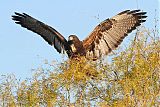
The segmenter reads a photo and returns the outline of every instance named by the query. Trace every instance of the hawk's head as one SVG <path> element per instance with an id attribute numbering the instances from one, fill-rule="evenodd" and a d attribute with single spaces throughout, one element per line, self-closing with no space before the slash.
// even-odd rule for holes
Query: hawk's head
<path id="1" fill-rule="evenodd" d="M 75 41 L 73 42 L 77 41 L 80 41 L 76 35 L 71 35 L 68 37 L 68 41 Z"/>
<path id="2" fill-rule="evenodd" d="M 79 55 L 83 56 L 87 53 L 85 53 L 85 49 L 83 47 L 82 41 L 80 41 L 78 37 L 75 35 L 70 35 L 68 38 L 68 42 L 71 48 L 73 53 L 77 55 L 79 54 Z"/>
<path id="3" fill-rule="evenodd" d="M 80 42 L 80 41 L 76 35 L 70 35 L 68 38 L 68 42 L 73 52 L 77 52 L 77 49 L 76 44 Z"/>

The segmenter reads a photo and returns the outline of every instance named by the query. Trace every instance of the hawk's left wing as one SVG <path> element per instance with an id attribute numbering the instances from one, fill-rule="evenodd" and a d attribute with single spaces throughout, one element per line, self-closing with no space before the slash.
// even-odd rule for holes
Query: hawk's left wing
<path id="1" fill-rule="evenodd" d="M 107 54 L 117 47 L 119 47 L 118 46 L 128 34 L 129 33 L 133 31 L 136 27 L 141 25 L 141 23 L 147 21 L 144 19 L 148 16 L 145 16 L 146 12 L 140 12 L 140 10 L 136 10 L 130 11 L 131 10 L 126 10 L 109 19 L 107 19 L 100 23 L 83 42 L 83 45 L 86 50 L 87 55 L 85 56 L 92 59 L 96 59 L 101 57 L 102 56 Z"/>

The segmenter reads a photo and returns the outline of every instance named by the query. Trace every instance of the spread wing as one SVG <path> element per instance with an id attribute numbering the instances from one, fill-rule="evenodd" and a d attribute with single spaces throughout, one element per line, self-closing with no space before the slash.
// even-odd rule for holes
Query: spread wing
<path id="1" fill-rule="evenodd" d="M 136 10 L 130 11 L 131 10 L 126 10 L 109 19 L 107 19 L 100 23 L 83 42 L 83 45 L 86 50 L 86 55 L 88 58 L 92 58 L 95 59 L 99 58 L 103 55 L 105 55 L 107 54 L 117 47 L 119 47 L 118 46 L 128 34 L 129 33 L 136 29 L 136 27 L 141 25 L 141 23 L 147 21 L 144 19 L 148 16 L 145 16 L 146 12 L 140 12 L 140 10 Z"/>
<path id="2" fill-rule="evenodd" d="M 32 31 L 38 34 L 51 45 L 55 47 L 56 50 L 60 53 L 64 52 L 65 50 L 70 58 L 71 53 L 71 49 L 69 45 L 68 44 L 67 40 L 58 32 L 53 28 L 43 23 L 28 15 L 24 13 L 23 14 L 17 13 L 15 11 L 15 15 L 12 16 L 12 18 L 15 22 L 16 23 L 21 25 L 22 27 L 27 28 L 27 29 Z"/>

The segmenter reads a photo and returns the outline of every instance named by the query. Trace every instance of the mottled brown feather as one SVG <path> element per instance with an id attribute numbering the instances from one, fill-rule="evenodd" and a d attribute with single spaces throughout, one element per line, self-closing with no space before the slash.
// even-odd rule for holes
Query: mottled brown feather
<path id="1" fill-rule="evenodd" d="M 146 12 L 140 12 L 140 10 L 135 10 L 129 11 L 131 10 L 127 10 L 122 12 L 121 12 L 115 16 L 109 19 L 107 19 L 102 22 L 97 26 L 95 28 L 88 37 L 84 40 L 83 41 L 83 45 L 85 49 L 87 54 L 86 56 L 94 59 L 95 58 L 99 58 L 102 56 L 107 54 L 120 45 L 123 40 L 128 34 L 129 33 L 136 29 L 136 27 L 142 25 L 140 24 L 146 21 L 145 18 L 148 16 L 145 16 Z M 91 56 L 89 55 L 96 52 L 100 52 L 101 53 L 94 54 Z M 99 48 L 96 48 L 97 47 Z"/>

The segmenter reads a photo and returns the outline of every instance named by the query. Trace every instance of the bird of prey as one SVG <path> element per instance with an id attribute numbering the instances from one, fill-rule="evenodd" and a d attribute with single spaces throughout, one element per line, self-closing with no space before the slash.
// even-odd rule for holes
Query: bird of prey
<path id="1" fill-rule="evenodd" d="M 78 37 L 75 35 L 70 35 L 68 38 L 68 42 L 58 31 L 51 27 L 36 19 L 25 13 L 20 14 L 20 13 L 15 12 L 15 15 L 12 16 L 12 18 L 15 22 L 16 23 L 21 25 L 21 26 L 38 34 L 46 41 L 52 46 L 60 53 L 66 52 L 69 58 L 74 58 L 78 56 L 85 56 L 87 59 L 96 60 L 109 53 L 114 49 L 118 47 L 126 36 L 131 32 L 136 29 L 136 27 L 140 26 L 141 24 L 142 23 L 146 21 L 146 12 L 143 12 L 139 10 L 126 10 L 114 16 L 103 21 L 95 27 L 93 31 L 91 32 L 87 38 L 82 41 L 80 41 Z"/>

